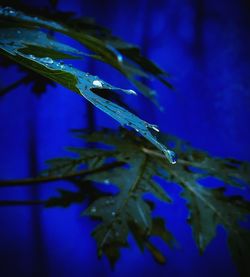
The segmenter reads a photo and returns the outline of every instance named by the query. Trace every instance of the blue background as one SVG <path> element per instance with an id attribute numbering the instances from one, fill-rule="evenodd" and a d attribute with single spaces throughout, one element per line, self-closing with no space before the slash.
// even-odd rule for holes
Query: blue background
<path id="1" fill-rule="evenodd" d="M 73 1 L 59 0 L 58 8 L 63 11 L 73 10 L 79 15 L 94 17 L 98 22 L 113 30 L 115 34 L 130 42 L 140 45 L 142 52 L 171 74 L 171 80 L 177 91 L 172 92 L 157 82 L 150 84 L 159 92 L 159 99 L 166 111 L 160 112 L 143 97 L 126 97 L 126 101 L 132 105 L 139 115 L 151 123 L 159 124 L 161 130 L 184 138 L 197 147 L 204 149 L 217 156 L 230 157 L 250 161 L 250 133 L 249 129 L 250 105 L 250 38 L 249 34 L 250 20 L 247 1 L 181 0 L 85 1 Z M 131 247 L 122 251 L 121 258 L 113 272 L 110 268 L 107 259 L 98 260 L 96 254 L 96 245 L 90 234 L 94 224 L 87 218 L 80 217 L 81 205 L 74 205 L 67 209 L 59 208 L 44 209 L 40 207 L 0 207 L 0 276 L 122 276 L 237 276 L 237 272 L 230 256 L 226 242 L 226 232 L 219 226 L 216 237 L 201 257 L 192 237 L 191 229 L 185 222 L 188 215 L 184 200 L 179 199 L 172 205 L 164 205 L 160 203 L 155 214 L 163 216 L 167 219 L 167 226 L 179 242 L 179 247 L 172 250 L 156 240 L 159 247 L 166 254 L 168 262 L 166 266 L 160 266 L 154 262 L 148 252 L 141 254 L 130 236 Z M 69 134 L 68 129 L 88 127 L 92 128 L 105 127 L 117 128 L 118 124 L 102 112 L 95 110 L 81 97 L 60 86 L 49 87 L 46 94 L 38 97 L 31 93 L 31 85 L 22 85 L 0 99 L 0 179 L 21 178 L 35 175 L 44 167 L 44 163 L 47 159 L 65 154 L 62 147 L 81 144 Z M 37 188 L 0 188 L 0 200 L 46 199 L 50 196 L 56 195 L 55 188 L 63 187 L 72 188 L 71 184 L 61 183 L 40 184 Z M 111 83 L 120 87 L 133 88 L 124 77 L 107 65 L 87 60 L 75 63 L 80 69 L 88 71 Z M 24 76 L 14 66 L 5 70 L 1 69 L 1 89 Z M 171 196 L 176 197 L 181 190 L 173 185 L 167 188 Z M 65 42 L 77 47 L 78 44 L 67 38 L 57 35 Z M 212 179 L 209 184 L 213 186 L 220 185 Z M 92 121 L 87 118 L 87 111 L 92 114 Z M 49 5 L 44 2 L 35 4 L 43 6 Z"/>

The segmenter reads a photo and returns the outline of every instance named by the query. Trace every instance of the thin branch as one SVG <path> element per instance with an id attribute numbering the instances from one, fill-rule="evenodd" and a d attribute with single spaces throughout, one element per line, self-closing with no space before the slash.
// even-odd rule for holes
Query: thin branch
<path id="1" fill-rule="evenodd" d="M 44 200 L 0 200 L 0 207 L 5 206 L 20 206 L 39 205 L 43 205 L 48 201 Z"/>
<path id="2" fill-rule="evenodd" d="M 114 162 L 105 165 L 98 168 L 92 169 L 83 170 L 65 175 L 61 176 L 48 176 L 33 178 L 20 179 L 12 180 L 0 180 L 0 187 L 13 187 L 17 186 L 30 185 L 42 183 L 52 182 L 62 180 L 69 180 L 75 177 L 80 176 L 84 176 L 92 174 L 99 172 L 106 171 L 113 168 L 121 166 L 125 164 L 124 162 Z"/>
<path id="3" fill-rule="evenodd" d="M 8 86 L 0 90 L 0 97 L 4 96 L 6 94 L 10 91 L 14 89 L 23 83 L 24 83 L 29 80 L 30 77 L 28 76 L 26 76 L 20 79 Z"/>

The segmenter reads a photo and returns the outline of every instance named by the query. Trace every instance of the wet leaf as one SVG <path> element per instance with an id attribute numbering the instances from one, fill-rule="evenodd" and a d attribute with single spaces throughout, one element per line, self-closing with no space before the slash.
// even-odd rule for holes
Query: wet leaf
<path id="1" fill-rule="evenodd" d="M 55 43 L 43 33 L 39 31 L 23 30 L 24 29 L 18 30 L 11 28 L 6 28 L 1 30 L 0 39 L 0 49 L 3 54 L 26 67 L 61 84 L 85 97 L 89 101 L 98 108 L 116 120 L 122 125 L 131 127 L 137 131 L 163 152 L 167 159 L 172 163 L 176 162 L 172 152 L 165 147 L 164 145 L 157 141 L 156 137 L 152 134 L 151 130 L 157 130 L 155 125 L 150 124 L 136 116 L 130 112 L 114 103 L 102 97 L 95 93 L 95 90 L 100 90 L 104 89 L 112 93 L 115 91 L 120 90 L 128 94 L 134 95 L 136 93 L 132 90 L 128 90 L 120 89 L 109 84 L 97 77 L 81 71 L 48 56 L 46 51 L 47 47 L 50 54 L 51 52 L 50 47 L 52 48 L 56 57 L 60 57 L 66 52 L 73 54 L 79 54 L 80 52 L 60 43 Z M 36 47 L 34 48 L 29 48 L 29 54 L 24 50 L 31 45 Z M 44 56 L 40 57 L 43 52 Z"/>
<path id="2" fill-rule="evenodd" d="M 128 78 L 137 89 L 156 104 L 158 105 L 155 92 L 139 79 L 143 77 L 150 80 L 154 77 L 170 88 L 173 86 L 165 79 L 169 75 L 162 70 L 151 61 L 142 56 L 138 47 L 123 41 L 119 38 L 112 35 L 111 32 L 95 23 L 94 21 L 82 18 L 74 18 L 70 13 L 68 16 L 64 14 L 63 21 L 57 22 L 43 18 L 40 16 L 31 16 L 9 7 L 2 7 L 0 10 L 0 17 L 5 22 L 11 22 L 17 26 L 21 25 L 29 28 L 44 27 L 54 31 L 63 33 L 73 38 L 82 44 L 94 53 L 91 57 L 109 64 L 115 68 Z M 58 16 L 60 19 L 60 14 L 58 11 Z M 55 15 L 54 15 L 50 17 L 55 18 Z M 50 14 L 47 11 L 47 16 Z"/>

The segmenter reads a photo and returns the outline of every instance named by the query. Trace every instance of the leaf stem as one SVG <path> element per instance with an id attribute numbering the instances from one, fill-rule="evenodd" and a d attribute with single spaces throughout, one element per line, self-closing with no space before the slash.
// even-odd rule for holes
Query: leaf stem
<path id="1" fill-rule="evenodd" d="M 124 162 L 112 162 L 114 163 L 109 163 L 97 168 L 91 169 L 83 170 L 65 175 L 61 176 L 46 176 L 33 178 L 29 178 L 12 180 L 0 180 L 0 188 L 3 187 L 13 187 L 27 185 L 31 185 L 35 184 L 52 182 L 62 180 L 68 180 L 78 176 L 83 176 L 109 170 L 110 169 L 121 166 L 125 164 Z"/>
<path id="2" fill-rule="evenodd" d="M 30 77 L 28 76 L 24 76 L 24 77 L 20 79 L 8 86 L 0 90 L 0 97 L 4 96 L 6 94 L 10 91 L 14 89 L 23 83 L 24 83 L 29 80 Z"/>

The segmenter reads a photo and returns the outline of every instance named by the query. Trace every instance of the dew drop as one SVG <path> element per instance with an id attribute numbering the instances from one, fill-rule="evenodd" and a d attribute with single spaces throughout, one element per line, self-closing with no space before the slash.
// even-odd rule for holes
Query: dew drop
<path id="1" fill-rule="evenodd" d="M 135 128 L 136 132 L 140 132 L 138 131 L 140 130 L 136 129 Z"/>
<path id="2" fill-rule="evenodd" d="M 105 179 L 104 182 L 106 184 L 110 184 L 110 183 L 109 179 Z"/>
<path id="3" fill-rule="evenodd" d="M 176 154 L 172 151 L 171 150 L 168 150 L 164 151 L 165 154 L 169 159 L 172 164 L 176 164 L 177 160 Z"/>
<path id="4" fill-rule="evenodd" d="M 16 13 L 16 11 L 10 7 L 3 7 L 5 8 L 1 8 L 0 13 L 1 14 L 6 15 L 6 16 L 10 15 L 14 16 Z"/>
<path id="5" fill-rule="evenodd" d="M 119 63 L 122 63 L 123 61 L 123 57 L 120 53 L 117 55 L 117 59 Z"/>
<path id="6" fill-rule="evenodd" d="M 96 208 L 94 206 L 92 209 L 91 207 L 91 212 L 94 213 L 96 212 Z"/>
<path id="7" fill-rule="evenodd" d="M 34 55 L 30 54 L 29 56 L 28 54 L 28 58 L 32 59 L 33 60 L 37 59 L 36 58 Z"/>
<path id="8" fill-rule="evenodd" d="M 133 95 L 137 95 L 137 94 L 134 90 L 130 89 L 129 90 L 125 90 L 126 93 Z"/>
<path id="9" fill-rule="evenodd" d="M 116 213 L 114 211 L 111 213 L 113 217 L 114 215 L 115 217 Z"/>
<path id="10" fill-rule="evenodd" d="M 159 132 L 158 126 L 154 125 L 151 125 L 151 128 L 157 132 Z"/>
<path id="11" fill-rule="evenodd" d="M 43 57 L 45 58 L 41 58 L 40 61 L 45 63 L 52 64 L 54 61 L 49 57 Z"/>
<path id="12" fill-rule="evenodd" d="M 158 126 L 153 124 L 145 123 L 146 127 L 152 129 L 157 132 L 159 132 Z"/>
<path id="13" fill-rule="evenodd" d="M 98 80 L 94 80 L 93 83 L 94 86 L 101 88 L 103 87 L 102 82 Z"/>

